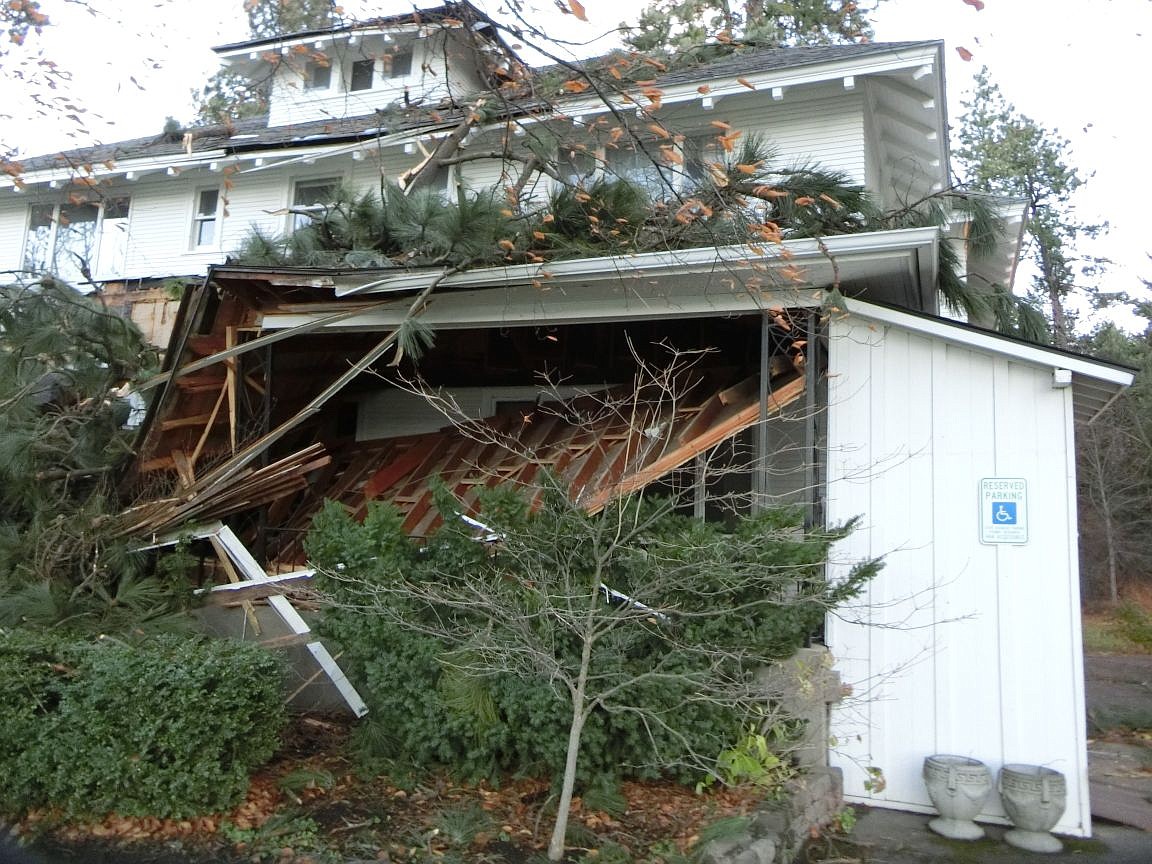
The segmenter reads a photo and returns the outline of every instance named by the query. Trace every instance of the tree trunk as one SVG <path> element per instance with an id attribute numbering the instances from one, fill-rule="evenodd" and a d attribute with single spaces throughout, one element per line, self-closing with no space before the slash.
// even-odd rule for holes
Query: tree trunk
<path id="1" fill-rule="evenodd" d="M 569 735 L 565 767 L 560 799 L 555 823 L 548 849 L 548 860 L 553 861 L 561 861 L 564 855 L 568 819 L 574 788 L 578 758 L 583 726 L 586 719 L 583 688 L 584 684 L 584 670 L 582 670 L 578 697 L 573 699 L 573 712 Z"/>
<path id="2" fill-rule="evenodd" d="M 559 861 L 563 858 L 570 807 L 574 789 L 582 730 L 588 715 L 586 702 L 587 684 L 592 658 L 594 611 L 599 602 L 600 581 L 597 577 L 594 581 L 586 623 L 586 630 L 581 634 L 582 642 L 581 660 L 575 687 L 572 691 L 572 720 L 569 732 L 565 767 L 556 819 L 548 850 L 549 861 Z"/>

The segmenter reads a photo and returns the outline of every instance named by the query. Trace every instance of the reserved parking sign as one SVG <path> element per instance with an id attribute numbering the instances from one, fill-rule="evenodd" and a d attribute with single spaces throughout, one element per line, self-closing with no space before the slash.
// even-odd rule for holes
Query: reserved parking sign
<path id="1" fill-rule="evenodd" d="M 1010 544 L 1019 545 L 1028 543 L 1027 496 L 1027 481 L 1022 478 L 985 478 L 980 481 L 979 505 L 980 509 L 980 542 L 986 544 Z"/>

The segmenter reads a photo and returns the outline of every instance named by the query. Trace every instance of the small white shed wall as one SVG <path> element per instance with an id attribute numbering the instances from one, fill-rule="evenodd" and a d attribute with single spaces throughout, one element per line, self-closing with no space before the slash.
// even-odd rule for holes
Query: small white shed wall
<path id="1" fill-rule="evenodd" d="M 830 322 L 828 409 L 827 515 L 831 523 L 862 515 L 861 527 L 838 546 L 833 576 L 850 562 L 883 555 L 887 565 L 855 605 L 828 618 L 827 639 L 853 695 L 834 712 L 832 761 L 844 770 L 846 798 L 857 802 L 915 811 L 932 809 L 920 776 L 924 756 L 938 753 L 966 755 L 983 761 L 994 773 L 1005 763 L 1045 764 L 1066 774 L 1068 805 L 1056 831 L 1079 836 L 1090 835 L 1080 618 L 1071 388 L 1052 388 L 1052 367 L 1024 363 L 1010 356 L 959 345 L 891 325 L 850 316 Z M 978 482 L 985 477 L 1027 478 L 1029 541 L 1025 546 L 981 545 L 979 538 Z M 1004 812 L 994 792 L 983 814 L 992 821 L 1003 820 Z M 885 787 L 866 789 L 870 765 L 882 770 Z"/>

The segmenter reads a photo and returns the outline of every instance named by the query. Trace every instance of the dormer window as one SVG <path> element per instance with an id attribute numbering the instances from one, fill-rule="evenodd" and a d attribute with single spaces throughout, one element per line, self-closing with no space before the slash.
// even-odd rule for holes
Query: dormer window
<path id="1" fill-rule="evenodd" d="M 390 55 L 384 56 L 384 64 L 387 76 L 391 78 L 400 78 L 409 76 L 411 74 L 413 59 L 413 53 L 411 48 L 399 49 Z"/>
<path id="2" fill-rule="evenodd" d="M 306 90 L 325 90 L 329 88 L 331 83 L 331 66 L 328 62 L 310 61 L 305 65 L 304 76 L 304 86 Z"/>
<path id="3" fill-rule="evenodd" d="M 353 61 L 349 83 L 349 91 L 357 91 L 368 90 L 373 87 L 376 61 L 371 59 Z"/>

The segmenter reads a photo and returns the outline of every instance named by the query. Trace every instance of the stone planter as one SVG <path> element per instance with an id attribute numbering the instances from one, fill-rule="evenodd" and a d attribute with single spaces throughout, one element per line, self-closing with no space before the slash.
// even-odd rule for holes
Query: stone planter
<path id="1" fill-rule="evenodd" d="M 1032 852 L 1057 853 L 1063 850 L 1062 843 L 1049 833 L 1063 814 L 1066 804 L 1066 781 L 1063 774 L 1053 769 L 1032 765 L 1012 764 L 1003 766 L 999 775 L 999 788 L 1004 807 L 1015 828 L 1005 833 L 1005 840 L 1012 846 Z"/>
<path id="2" fill-rule="evenodd" d="M 933 755 L 924 759 L 923 776 L 930 799 L 941 816 L 928 822 L 932 831 L 950 839 L 975 840 L 984 837 L 984 831 L 973 820 L 981 811 L 993 787 L 991 772 L 982 762 L 964 756 L 948 755 Z"/>

